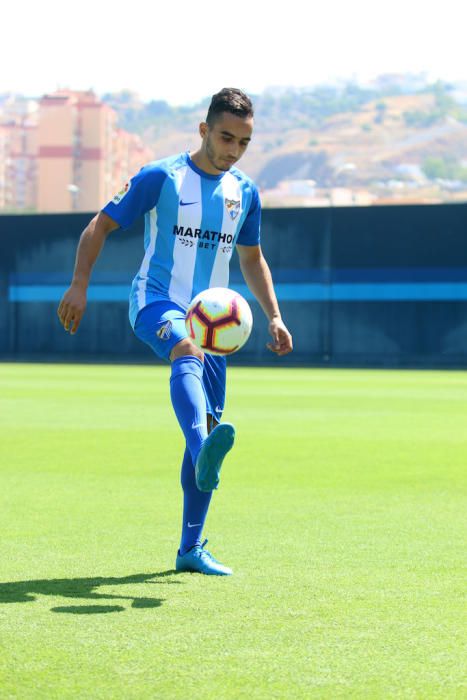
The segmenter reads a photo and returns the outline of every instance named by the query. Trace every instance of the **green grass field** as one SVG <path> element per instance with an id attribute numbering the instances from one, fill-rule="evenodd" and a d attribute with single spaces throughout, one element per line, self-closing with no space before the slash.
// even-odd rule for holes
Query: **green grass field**
<path id="1" fill-rule="evenodd" d="M 179 473 L 182 439 L 168 400 L 168 368 L 162 367 L 87 366 L 0 364 L 0 698 L 168 699 L 307 698 L 467 698 L 465 588 L 467 425 L 467 373 L 231 368 L 226 418 L 237 426 L 237 445 L 224 464 L 220 489 L 214 496 L 206 530 L 212 553 L 235 570 L 233 578 L 206 577 L 173 572 L 181 515 Z"/>

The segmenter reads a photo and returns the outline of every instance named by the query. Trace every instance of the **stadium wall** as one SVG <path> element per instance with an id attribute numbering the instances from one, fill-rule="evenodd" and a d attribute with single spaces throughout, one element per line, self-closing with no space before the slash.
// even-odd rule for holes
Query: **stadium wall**
<path id="1" fill-rule="evenodd" d="M 467 367 L 467 204 L 425 205 L 291 209 L 268 209 L 263 212 L 262 244 L 273 275 L 284 318 L 294 336 L 295 352 L 279 361 L 266 350 L 267 326 L 257 303 L 252 301 L 255 329 L 245 348 L 230 360 L 234 363 L 267 363 L 367 367 Z M 153 362 L 152 352 L 134 337 L 128 322 L 127 300 L 130 284 L 143 256 L 142 221 L 127 231 L 112 233 L 92 275 L 87 312 L 75 337 L 65 334 L 58 321 L 55 309 L 71 277 L 78 237 L 90 218 L 87 214 L 0 216 L 0 360 Z M 252 300 L 244 286 L 235 254 L 231 274 L 232 285 Z"/>

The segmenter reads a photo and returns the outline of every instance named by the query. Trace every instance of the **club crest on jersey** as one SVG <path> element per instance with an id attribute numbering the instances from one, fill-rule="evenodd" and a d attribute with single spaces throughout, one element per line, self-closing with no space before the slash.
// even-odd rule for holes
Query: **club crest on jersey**
<path id="1" fill-rule="evenodd" d="M 225 204 L 228 211 L 232 220 L 236 219 L 240 211 L 240 200 L 231 200 L 227 198 L 225 198 Z"/>
<path id="2" fill-rule="evenodd" d="M 167 340 L 170 338 L 172 331 L 172 321 L 169 320 L 164 324 L 156 331 L 156 335 L 162 340 Z"/>
<path id="3" fill-rule="evenodd" d="M 124 186 L 113 198 L 112 201 L 115 204 L 119 204 L 128 192 L 131 186 L 131 182 L 129 180 Z"/>

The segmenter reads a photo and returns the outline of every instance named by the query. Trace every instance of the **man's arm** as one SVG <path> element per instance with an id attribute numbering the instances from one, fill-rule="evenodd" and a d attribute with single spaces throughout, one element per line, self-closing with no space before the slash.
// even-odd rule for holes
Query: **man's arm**
<path id="1" fill-rule="evenodd" d="M 90 222 L 81 235 L 77 250 L 74 273 L 70 287 L 63 296 L 57 311 L 59 319 L 66 331 L 70 330 L 71 335 L 76 333 L 86 307 L 87 299 L 87 291 L 92 269 L 102 249 L 108 234 L 120 226 L 113 219 L 103 212 L 99 212 Z"/>
<path id="2" fill-rule="evenodd" d="M 282 320 L 279 307 L 275 293 L 270 270 L 259 246 L 251 246 L 237 245 L 237 249 L 242 273 L 249 288 L 260 304 L 269 322 L 269 331 L 275 343 L 268 343 L 267 348 L 279 355 L 285 355 L 293 350 L 292 338 L 290 334 Z"/>

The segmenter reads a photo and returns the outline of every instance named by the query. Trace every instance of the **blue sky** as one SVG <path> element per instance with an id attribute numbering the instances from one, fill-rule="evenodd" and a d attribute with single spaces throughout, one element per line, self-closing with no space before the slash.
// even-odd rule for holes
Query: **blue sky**
<path id="1" fill-rule="evenodd" d="M 308 86 L 339 79 L 367 81 L 381 73 L 426 73 L 430 79 L 467 80 L 464 55 L 465 31 L 463 0 L 445 0 L 441 3 L 428 0 L 372 0 L 328 0 L 301 2 L 297 0 L 255 0 L 230 2 L 181 0 L 163 2 L 143 0 L 86 0 L 73 4 L 56 0 L 26 1 L 22 3 L 8 3 L 2 14 L 12 31 L 4 31 L 0 45 L 0 93 L 10 91 L 37 95 L 62 87 L 77 89 L 93 88 L 98 94 L 128 88 L 138 92 L 144 100 L 164 99 L 173 104 L 195 102 L 226 85 L 234 85 L 256 94 L 271 86 Z"/>

